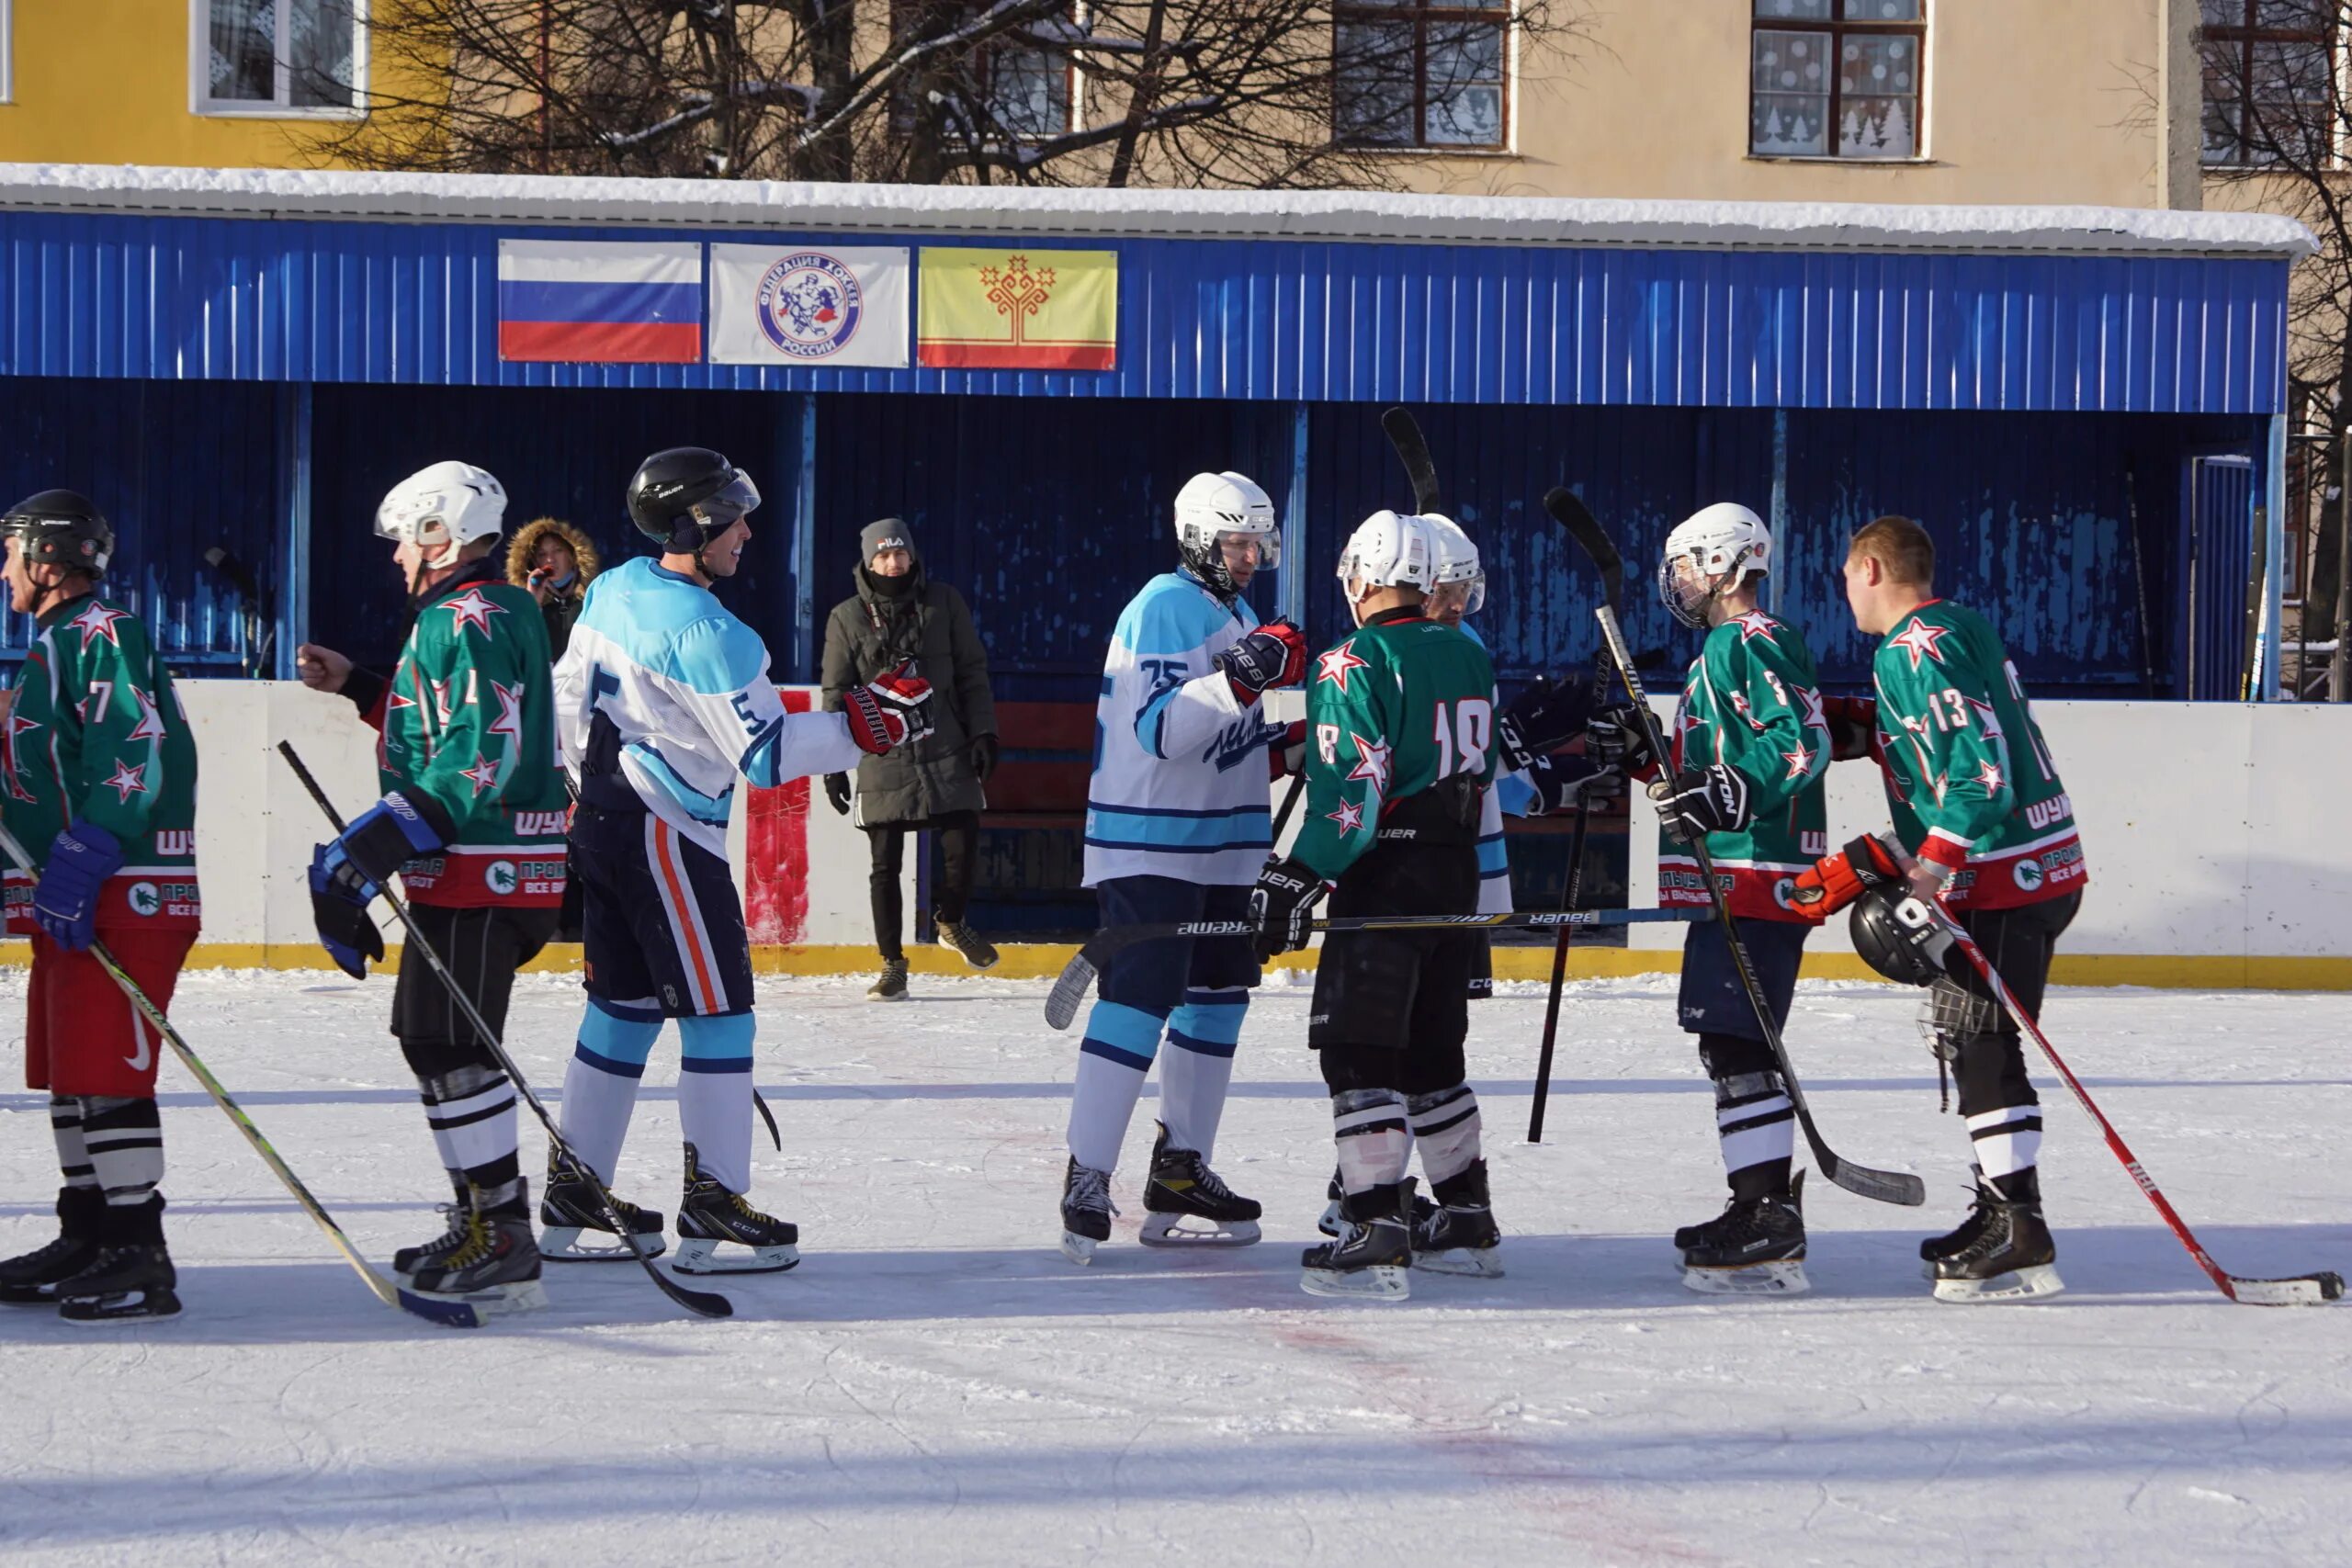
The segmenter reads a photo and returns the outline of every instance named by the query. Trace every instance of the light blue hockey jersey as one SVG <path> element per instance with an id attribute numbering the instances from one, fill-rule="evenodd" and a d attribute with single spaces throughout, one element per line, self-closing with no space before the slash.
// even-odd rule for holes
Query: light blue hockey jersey
<path id="1" fill-rule="evenodd" d="M 565 770 L 591 805 L 601 791 L 618 789 L 703 848 L 724 857 L 729 807 L 739 776 L 763 787 L 816 773 L 848 771 L 863 757 L 842 713 L 787 713 L 768 676 L 769 656 L 760 637 L 703 586 L 649 558 L 637 558 L 595 578 L 553 678 L 558 732 Z M 619 773 L 582 782 L 600 716 L 611 723 Z"/>
<path id="2" fill-rule="evenodd" d="M 1477 853 L 1481 878 L 1477 911 L 1482 914 L 1510 913 L 1514 908 L 1503 821 L 1506 791 L 1513 791 L 1518 806 L 1510 814 L 1523 816 L 1534 791 L 1514 772 L 1498 772 L 1494 784 L 1483 792 Z M 1458 627 L 1483 649 L 1485 641 L 1465 617 Z M 1500 712 L 1498 690 L 1494 711 Z M 1496 766 L 1503 767 L 1498 756 Z"/>
<path id="3" fill-rule="evenodd" d="M 1213 659 L 1260 624 L 1246 603 L 1227 607 L 1190 573 L 1176 570 L 1153 579 L 1123 611 L 1113 633 L 1101 687 L 1085 831 L 1083 886 L 1131 875 L 1159 875 L 1213 886 L 1253 885 L 1272 849 L 1266 742 L 1283 729 L 1265 720 L 1259 703 L 1242 704 Z"/>

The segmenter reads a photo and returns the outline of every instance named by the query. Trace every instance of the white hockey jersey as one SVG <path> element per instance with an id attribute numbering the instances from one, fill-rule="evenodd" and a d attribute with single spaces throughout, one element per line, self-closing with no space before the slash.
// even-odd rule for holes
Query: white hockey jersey
<path id="1" fill-rule="evenodd" d="M 1239 601 L 1228 609 L 1190 573 L 1176 570 L 1153 579 L 1128 604 L 1115 625 L 1102 681 L 1084 840 L 1084 886 L 1124 876 L 1159 875 L 1210 886 L 1253 885 L 1272 849 L 1266 742 L 1284 730 L 1265 719 L 1259 703 L 1243 704 L 1213 659 L 1259 625 L 1255 613 Z"/>
<path id="2" fill-rule="evenodd" d="M 1477 854 L 1481 877 L 1477 912 L 1481 914 L 1511 913 L 1515 907 L 1510 874 L 1504 822 L 1506 785 L 1518 784 L 1521 807 L 1513 815 L 1524 815 L 1523 802 L 1533 791 L 1513 773 L 1500 771 L 1504 765 L 1498 754 L 1496 780 L 1482 793 Z M 1466 618 L 1458 626 L 1483 649 L 1487 645 Z M 1495 693 L 1494 711 L 1500 712 L 1499 692 Z"/>
<path id="3" fill-rule="evenodd" d="M 732 796 L 739 776 L 767 787 L 797 777 L 850 770 L 864 756 L 840 713 L 787 714 L 768 675 L 769 655 L 758 635 L 724 607 L 709 590 L 647 558 L 637 558 L 594 579 L 554 677 L 554 695 L 563 764 L 584 801 L 614 809 L 635 804 L 722 858 Z"/>

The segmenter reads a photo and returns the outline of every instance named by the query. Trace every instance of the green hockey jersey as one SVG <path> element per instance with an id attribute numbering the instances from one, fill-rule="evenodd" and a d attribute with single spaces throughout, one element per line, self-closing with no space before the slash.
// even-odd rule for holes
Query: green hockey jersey
<path id="1" fill-rule="evenodd" d="M 379 730 L 379 762 L 382 790 L 429 795 L 454 825 L 454 838 L 443 852 L 405 863 L 401 874 L 412 902 L 445 907 L 560 906 L 565 886 L 568 798 L 557 763 L 548 645 L 541 610 L 529 592 L 496 578 L 485 561 L 442 584 L 420 608 L 392 679 L 368 716 Z"/>
<path id="2" fill-rule="evenodd" d="M 1385 812 L 1441 781 L 1467 773 L 1484 784 L 1490 777 L 1495 678 L 1487 652 L 1470 637 L 1409 610 L 1385 611 L 1314 660 L 1308 684 L 1305 818 L 1291 853 L 1328 881 L 1334 881 L 1372 846 Z M 1475 853 L 1476 818 L 1474 810 L 1462 842 Z"/>
<path id="3" fill-rule="evenodd" d="M 1957 868 L 1945 901 L 1954 907 L 1999 909 L 2069 894 L 2086 883 L 2087 872 L 2067 794 L 1998 635 L 1979 614 L 1949 601 L 1934 600 L 1917 608 L 1893 626 L 1874 656 L 1877 747 L 1898 838 L 1914 853 Z"/>
<path id="4" fill-rule="evenodd" d="M 201 913 L 195 863 L 197 750 L 171 680 L 141 620 L 114 601 L 85 595 L 43 614 L 16 682 L 12 705 L 0 730 L 0 770 L 6 777 L 5 821 L 38 864 L 44 863 L 56 834 L 85 819 L 113 834 L 124 862 L 102 893 L 96 915 L 102 925 L 145 924 L 195 930 Z M 10 868 L 10 929 L 28 930 L 31 881 Z"/>
<path id="5" fill-rule="evenodd" d="M 1755 816 L 1747 830 L 1709 835 L 1706 846 L 1734 916 L 1809 924 L 1787 906 L 1788 888 L 1794 876 L 1828 852 L 1824 783 L 1832 750 L 1815 662 L 1800 632 L 1759 609 L 1711 627 L 1685 681 L 1671 740 L 1674 770 L 1726 765 L 1747 780 Z M 1660 832 L 1659 899 L 1662 907 L 1708 907 L 1712 901 L 1691 850 Z"/>

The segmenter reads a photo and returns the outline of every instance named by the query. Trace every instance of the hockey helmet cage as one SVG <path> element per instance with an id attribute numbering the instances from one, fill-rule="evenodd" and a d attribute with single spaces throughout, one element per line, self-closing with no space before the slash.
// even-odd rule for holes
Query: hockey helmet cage
<path id="1" fill-rule="evenodd" d="M 752 479 L 714 449 L 686 446 L 659 451 L 642 461 L 628 485 L 627 504 L 631 520 L 640 531 L 672 554 L 695 553 L 719 534 L 761 505 L 761 496 Z"/>
<path id="2" fill-rule="evenodd" d="M 1767 574 L 1772 568 L 1773 542 L 1770 529 L 1752 510 L 1734 502 L 1715 502 L 1699 510 L 1668 534 L 1657 574 L 1659 599 L 1680 624 L 1701 629 L 1708 626 L 1707 606 L 1718 594 L 1739 586 L 1748 576 Z M 1677 573 L 1678 564 L 1690 562 L 1689 574 Z"/>
<path id="3" fill-rule="evenodd" d="M 55 566 L 80 572 L 93 579 L 104 576 L 117 543 L 113 526 L 89 500 L 75 491 L 59 489 L 40 491 L 11 507 L 0 522 L 0 533 L 18 538 L 23 558 L 28 564 Z"/>

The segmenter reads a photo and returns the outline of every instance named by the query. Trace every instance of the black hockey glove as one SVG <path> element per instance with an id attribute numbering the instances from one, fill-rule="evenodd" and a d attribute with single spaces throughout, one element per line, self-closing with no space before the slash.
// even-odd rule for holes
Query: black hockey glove
<path id="1" fill-rule="evenodd" d="M 1686 844 L 1703 835 L 1741 830 L 1754 819 L 1749 786 L 1745 775 L 1720 762 L 1700 771 L 1687 769 L 1670 778 L 1661 778 L 1649 786 L 1650 798 L 1657 804 L 1662 828 L 1674 841 Z"/>
<path id="2" fill-rule="evenodd" d="M 1573 809 L 1591 810 L 1618 797 L 1623 791 L 1623 777 L 1585 757 L 1567 753 L 1538 757 L 1521 775 L 1534 789 L 1536 797 L 1528 814 L 1540 817 Z"/>
<path id="3" fill-rule="evenodd" d="M 848 816 L 852 804 L 852 790 L 849 775 L 843 772 L 825 774 L 823 780 L 824 792 L 829 802 L 838 814 Z"/>
<path id="4" fill-rule="evenodd" d="M 1586 755 L 1603 767 L 1627 776 L 1639 773 L 1654 761 L 1638 712 L 1629 705 L 1618 705 L 1595 711 L 1586 726 Z"/>
<path id="5" fill-rule="evenodd" d="M 1325 893 L 1325 884 L 1318 874 L 1295 858 L 1270 860 L 1262 869 L 1249 900 L 1250 916 L 1259 926 L 1253 943 L 1258 961 L 1261 965 L 1277 954 L 1307 946 L 1313 910 Z"/>
<path id="6" fill-rule="evenodd" d="M 1503 707 L 1496 725 L 1497 748 L 1506 771 L 1525 770 L 1534 759 L 1567 744 L 1586 729 L 1592 708 L 1595 689 L 1589 677 L 1578 673 L 1556 681 L 1543 676 Z"/>

